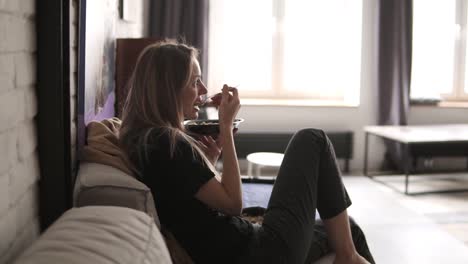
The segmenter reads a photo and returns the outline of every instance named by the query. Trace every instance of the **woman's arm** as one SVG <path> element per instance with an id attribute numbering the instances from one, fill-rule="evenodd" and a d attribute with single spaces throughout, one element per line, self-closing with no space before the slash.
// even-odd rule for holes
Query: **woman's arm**
<path id="1" fill-rule="evenodd" d="M 231 215 L 240 215 L 242 208 L 242 191 L 239 166 L 236 154 L 233 136 L 233 122 L 240 107 L 240 103 L 238 93 L 236 88 L 232 88 L 225 85 L 223 88 L 223 95 L 219 109 L 219 114 L 220 132 L 219 139 L 223 148 L 223 172 L 221 180 L 212 179 L 202 186 L 196 194 L 196 198 L 210 206 Z"/>

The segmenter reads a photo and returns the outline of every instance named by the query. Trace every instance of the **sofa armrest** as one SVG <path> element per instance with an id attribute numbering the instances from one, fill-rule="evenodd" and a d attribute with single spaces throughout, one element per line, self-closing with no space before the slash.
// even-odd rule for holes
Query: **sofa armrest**
<path id="1" fill-rule="evenodd" d="M 151 217 L 142 212 L 124 207 L 104 206 L 88 206 L 84 207 L 71 209 L 63 215 L 37 240 L 14 263 L 33 263 L 37 264 L 60 263 L 80 264 L 85 263 L 126 263 L 152 263 L 173 264 L 162 236 Z"/>

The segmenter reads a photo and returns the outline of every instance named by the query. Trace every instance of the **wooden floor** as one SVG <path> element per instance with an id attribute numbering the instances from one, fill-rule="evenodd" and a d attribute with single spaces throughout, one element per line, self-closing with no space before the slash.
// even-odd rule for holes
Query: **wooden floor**
<path id="1" fill-rule="evenodd" d="M 350 214 L 358 221 L 367 234 L 370 246 L 378 263 L 468 263 L 468 192 L 459 193 L 428 194 L 413 196 L 404 195 L 386 186 L 361 176 L 344 176 L 344 182 L 354 204 L 349 209 Z M 420 177 L 414 179 L 413 188 L 426 189 L 430 186 L 436 188 L 442 185 L 446 187 L 451 180 L 455 188 L 465 183 L 468 188 L 468 174 L 454 175 L 444 180 L 444 175 L 438 179 L 434 178 Z M 403 177 L 387 176 L 382 179 L 390 182 L 397 187 L 403 187 Z"/>
<path id="2" fill-rule="evenodd" d="M 463 192 L 443 193 L 436 193 L 408 196 L 395 194 L 401 204 L 412 210 L 429 218 L 452 235 L 463 242 L 468 246 L 468 191 Z M 418 175 L 410 178 L 410 189 L 417 191 L 425 191 L 451 189 L 468 189 L 468 173 L 453 173 L 449 174 Z M 385 176 L 378 179 L 388 183 L 397 188 L 403 188 L 403 177 Z"/>

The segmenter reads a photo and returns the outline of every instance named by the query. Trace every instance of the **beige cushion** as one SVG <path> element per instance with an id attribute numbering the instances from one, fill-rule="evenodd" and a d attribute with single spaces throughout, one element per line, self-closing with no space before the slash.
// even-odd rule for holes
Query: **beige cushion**
<path id="1" fill-rule="evenodd" d="M 161 235 L 152 218 L 145 213 L 124 207 L 102 206 L 88 206 L 69 210 L 61 217 L 17 259 L 15 263 L 25 264 L 29 263 L 40 264 L 62 263 L 75 264 L 87 263 L 116 264 L 140 263 L 147 264 L 153 263 L 166 264 L 172 264 L 168 251 Z"/>
<path id="2" fill-rule="evenodd" d="M 160 229 L 160 222 L 155 207 L 153 198 L 150 189 L 144 184 L 132 176 L 127 174 L 120 170 L 110 166 L 96 163 L 81 163 L 75 184 L 73 202 L 75 207 L 95 205 L 106 205 L 127 207 L 147 213 L 154 218 L 156 224 Z"/>

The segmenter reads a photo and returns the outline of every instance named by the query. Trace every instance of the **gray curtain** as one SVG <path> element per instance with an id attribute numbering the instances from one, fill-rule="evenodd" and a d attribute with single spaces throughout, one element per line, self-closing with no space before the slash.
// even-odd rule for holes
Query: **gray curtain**
<path id="1" fill-rule="evenodd" d="M 158 38 L 171 38 L 185 41 L 187 43 L 194 46 L 200 50 L 200 66 L 202 70 L 203 77 L 206 81 L 208 59 L 207 55 L 208 51 L 208 29 L 209 7 L 209 0 L 151 0 L 150 13 L 150 36 Z"/>
<path id="2" fill-rule="evenodd" d="M 380 0 L 379 4 L 378 33 L 378 112 L 378 125 L 407 125 L 407 119 L 409 108 L 409 95 L 411 71 L 412 31 L 412 20 L 413 0 Z M 386 151 L 385 160 L 382 166 L 385 169 L 402 169 L 402 148 L 397 144 L 386 141 Z"/>

